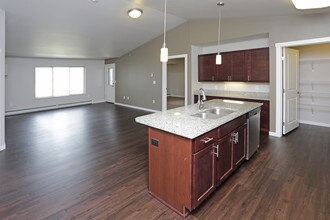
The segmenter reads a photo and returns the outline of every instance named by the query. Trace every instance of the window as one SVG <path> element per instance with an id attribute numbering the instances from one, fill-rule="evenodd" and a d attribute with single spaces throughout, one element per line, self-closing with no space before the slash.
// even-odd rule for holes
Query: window
<path id="1" fill-rule="evenodd" d="M 109 68 L 108 71 L 108 85 L 113 86 L 114 86 L 114 73 L 113 75 L 114 71 L 113 73 L 114 69 L 113 68 Z"/>
<path id="2" fill-rule="evenodd" d="M 85 67 L 35 67 L 35 97 L 38 98 L 53 97 L 57 97 L 73 95 L 84 94 L 85 82 Z"/>

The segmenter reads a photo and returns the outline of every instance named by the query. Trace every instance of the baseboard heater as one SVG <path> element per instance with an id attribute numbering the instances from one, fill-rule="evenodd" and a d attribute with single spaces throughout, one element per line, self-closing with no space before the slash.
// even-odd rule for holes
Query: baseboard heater
<path id="1" fill-rule="evenodd" d="M 57 105 L 42 106 L 38 107 L 30 108 L 15 110 L 7 111 L 5 112 L 5 116 L 17 115 L 18 114 L 30 113 L 34 112 L 50 110 L 54 109 L 58 109 L 62 108 L 78 106 L 82 105 L 86 105 L 93 104 L 92 100 L 86 100 L 88 101 L 83 101 L 67 103 L 55 104 Z"/>

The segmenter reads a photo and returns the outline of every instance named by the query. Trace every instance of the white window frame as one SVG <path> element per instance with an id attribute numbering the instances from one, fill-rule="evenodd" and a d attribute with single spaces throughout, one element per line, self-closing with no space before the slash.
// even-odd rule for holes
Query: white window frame
<path id="1" fill-rule="evenodd" d="M 58 98 L 72 96 L 77 96 L 86 94 L 86 67 L 84 66 L 35 66 L 34 71 L 34 98 L 37 99 L 55 98 Z M 53 72 L 54 72 L 53 69 L 56 68 L 64 68 L 62 67 L 67 68 L 83 68 L 83 81 L 84 79 L 83 86 L 83 93 L 79 94 L 66 95 L 62 96 L 54 96 L 53 79 L 54 79 Z M 36 68 L 52 68 L 52 96 L 42 97 L 36 97 Z M 70 80 L 70 77 L 69 78 Z"/>

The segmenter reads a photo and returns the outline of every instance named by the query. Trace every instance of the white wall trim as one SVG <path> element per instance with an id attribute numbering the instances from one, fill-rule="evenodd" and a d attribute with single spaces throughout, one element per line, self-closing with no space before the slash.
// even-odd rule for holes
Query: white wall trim
<path id="1" fill-rule="evenodd" d="M 278 137 L 282 137 L 280 136 L 275 132 L 269 132 L 269 136 Z"/>
<path id="2" fill-rule="evenodd" d="M 166 111 L 167 109 L 167 63 L 162 63 L 162 111 Z M 185 90 L 184 88 L 185 98 L 184 105 L 187 106 L 188 102 L 188 55 L 186 54 L 182 54 L 178 55 L 173 55 L 168 57 L 168 59 L 178 59 L 182 58 L 184 59 L 185 79 Z"/>
<path id="3" fill-rule="evenodd" d="M 100 100 L 98 101 L 92 101 L 92 105 L 93 104 L 105 103 L 107 101 L 105 100 Z"/>
<path id="4" fill-rule="evenodd" d="M 2 145 L 1 147 L 0 145 L 0 151 L 2 151 L 6 149 L 6 145 Z"/>
<path id="5" fill-rule="evenodd" d="M 171 97 L 184 98 L 184 96 L 177 95 L 173 95 L 169 94 L 168 96 L 167 94 L 167 97 Z"/>
<path id="6" fill-rule="evenodd" d="M 125 107 L 132 108 L 145 111 L 152 112 L 159 112 L 161 111 L 145 108 L 136 106 L 130 105 L 125 104 L 116 102 L 116 103 L 113 104 Z"/>
<path id="7" fill-rule="evenodd" d="M 300 120 L 299 123 L 304 124 L 312 125 L 326 127 L 330 127 L 330 124 L 318 122 L 308 121 L 304 120 Z"/>
<path id="8" fill-rule="evenodd" d="M 65 104 L 61 104 L 44 107 L 32 108 L 34 109 L 18 110 L 10 111 L 5 113 L 5 116 L 9 116 L 21 114 L 28 113 L 38 112 L 42 111 L 58 109 L 70 107 L 80 106 L 84 105 L 93 104 L 93 102 L 91 101 L 86 101 L 84 102 L 75 103 Z"/>
<path id="9" fill-rule="evenodd" d="M 322 38 L 308 39 L 304 40 L 287 42 L 276 43 L 275 45 L 276 49 L 276 124 L 275 133 L 277 137 L 281 137 L 283 133 L 282 128 L 283 130 L 282 122 L 283 124 L 283 111 L 282 113 L 283 105 L 283 99 L 282 95 L 283 87 L 283 71 L 282 58 L 282 54 L 283 48 L 287 47 L 300 46 L 301 46 L 324 43 L 329 43 L 330 41 L 330 37 L 326 37 Z"/>

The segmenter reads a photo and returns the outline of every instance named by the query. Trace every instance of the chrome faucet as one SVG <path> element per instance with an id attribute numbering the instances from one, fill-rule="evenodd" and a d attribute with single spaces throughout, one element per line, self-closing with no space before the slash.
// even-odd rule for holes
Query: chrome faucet
<path id="1" fill-rule="evenodd" d="M 205 92 L 203 88 L 200 88 L 199 90 L 198 97 L 197 108 L 198 106 L 198 111 L 202 110 L 204 107 L 204 101 L 206 101 L 206 99 Z M 202 100 L 201 98 L 202 95 Z"/>

